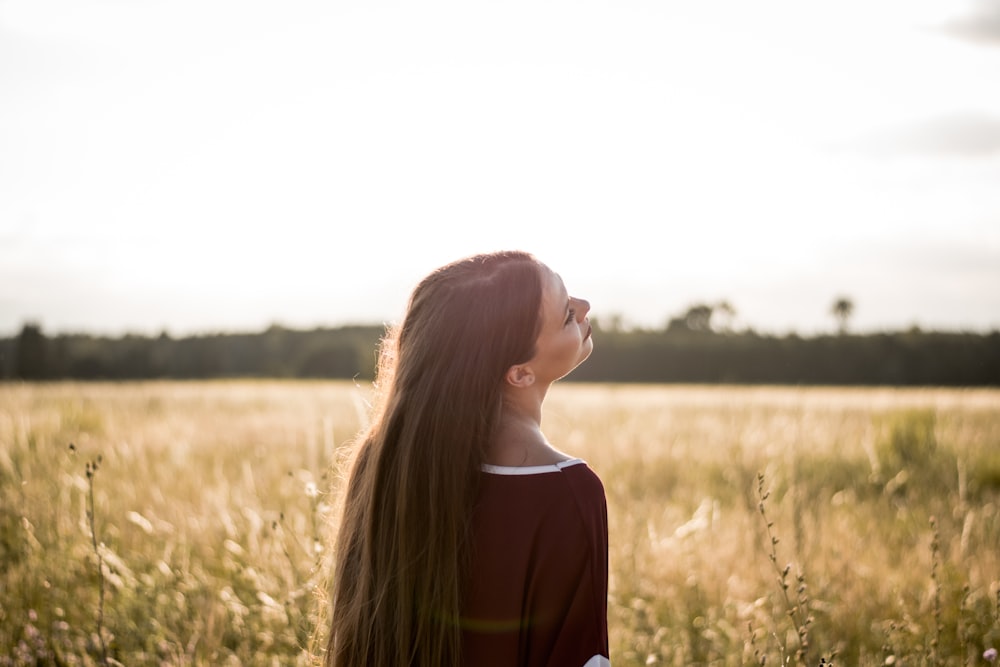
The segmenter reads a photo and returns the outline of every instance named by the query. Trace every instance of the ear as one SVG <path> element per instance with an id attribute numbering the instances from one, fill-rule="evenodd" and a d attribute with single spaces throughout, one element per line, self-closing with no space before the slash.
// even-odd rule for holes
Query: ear
<path id="1" fill-rule="evenodd" d="M 510 366 L 504 378 L 508 384 L 514 387 L 521 388 L 525 388 L 532 385 L 535 380 L 535 375 L 529 366 L 522 364 Z"/>

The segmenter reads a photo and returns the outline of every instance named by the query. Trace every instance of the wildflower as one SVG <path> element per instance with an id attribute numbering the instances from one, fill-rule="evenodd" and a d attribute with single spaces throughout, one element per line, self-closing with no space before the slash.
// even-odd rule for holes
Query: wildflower
<path id="1" fill-rule="evenodd" d="M 989 648 L 983 654 L 984 659 L 990 662 L 994 662 L 998 656 L 998 652 L 996 648 Z"/>

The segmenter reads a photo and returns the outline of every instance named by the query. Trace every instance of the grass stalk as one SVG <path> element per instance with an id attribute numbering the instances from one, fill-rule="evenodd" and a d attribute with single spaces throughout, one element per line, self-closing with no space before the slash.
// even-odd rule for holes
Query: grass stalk
<path id="1" fill-rule="evenodd" d="M 941 611 L 941 586 L 939 568 L 940 570 L 940 535 L 937 525 L 936 518 L 932 516 L 929 521 L 932 530 L 931 553 L 932 605 L 934 626 L 929 659 L 931 665 L 941 665 L 939 652 L 941 643 L 942 626 Z"/>
<path id="2" fill-rule="evenodd" d="M 86 476 L 88 485 L 87 506 L 87 514 L 91 535 L 92 546 L 97 559 L 98 569 L 98 588 L 99 594 L 96 627 L 101 655 L 101 664 L 109 665 L 107 646 L 104 636 L 104 616 L 105 592 L 104 563 L 98 544 L 95 517 L 94 481 L 103 457 L 99 455 L 95 460 L 86 463 Z"/>
<path id="3" fill-rule="evenodd" d="M 806 581 L 804 575 L 801 571 L 796 575 L 796 590 L 794 600 L 788 591 L 791 586 L 789 579 L 792 568 L 791 562 L 782 567 L 778 564 L 777 546 L 780 540 L 773 530 L 774 522 L 769 519 L 766 509 L 766 502 L 771 493 L 765 489 L 765 478 L 762 472 L 757 475 L 758 510 L 764 522 L 767 541 L 767 555 L 777 575 L 778 587 L 785 605 L 787 615 L 795 628 L 799 645 L 794 654 L 798 664 L 806 664 L 810 643 L 810 628 L 814 619 L 808 614 L 808 600 Z M 782 655 L 788 655 L 789 651 L 782 640 Z"/>

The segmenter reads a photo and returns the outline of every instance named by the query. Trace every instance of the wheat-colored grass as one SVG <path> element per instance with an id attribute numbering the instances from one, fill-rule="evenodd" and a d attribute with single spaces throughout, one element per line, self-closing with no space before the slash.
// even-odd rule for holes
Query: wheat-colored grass
<path id="1" fill-rule="evenodd" d="M 554 386 L 546 406 L 544 430 L 556 446 L 586 459 L 605 481 L 610 519 L 611 594 L 609 604 L 613 664 L 624 665 L 820 664 L 980 664 L 984 650 L 1000 644 L 1000 390 L 975 390 L 593 385 Z M 344 382 L 223 381 L 166 383 L 0 385 L 0 664 L 102 664 L 104 657 L 125 664 L 306 664 L 315 621 L 336 471 L 333 464 L 365 420 L 369 388 Z"/>

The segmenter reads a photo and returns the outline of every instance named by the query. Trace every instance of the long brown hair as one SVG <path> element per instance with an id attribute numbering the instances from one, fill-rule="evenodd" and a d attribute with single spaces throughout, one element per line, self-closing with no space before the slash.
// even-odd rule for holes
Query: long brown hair
<path id="1" fill-rule="evenodd" d="M 469 257 L 434 271 L 415 288 L 401 326 L 389 332 L 380 351 L 378 381 L 380 401 L 370 427 L 360 441 L 346 491 L 343 513 L 335 546 L 332 615 L 325 662 L 328 667 L 434 667 L 460 664 L 460 617 L 464 580 L 468 572 L 468 533 L 485 448 L 495 430 L 501 409 L 503 377 L 510 366 L 530 360 L 540 324 L 542 266 L 530 253 L 504 252 Z"/>

